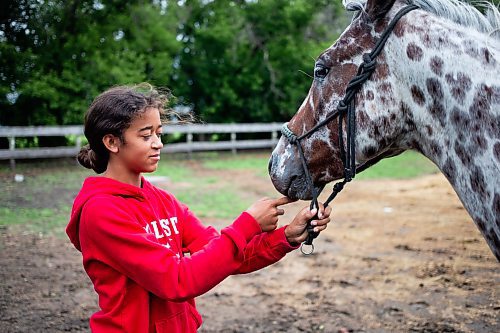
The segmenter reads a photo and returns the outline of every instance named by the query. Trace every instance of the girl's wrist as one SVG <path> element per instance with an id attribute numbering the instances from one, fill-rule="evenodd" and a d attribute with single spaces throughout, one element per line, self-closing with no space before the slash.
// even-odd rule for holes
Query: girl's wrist
<path id="1" fill-rule="evenodd" d="M 284 230 L 285 237 L 287 241 L 291 246 L 295 246 L 299 244 L 295 241 L 295 236 L 294 238 L 289 229 L 288 226 L 287 226 Z"/>

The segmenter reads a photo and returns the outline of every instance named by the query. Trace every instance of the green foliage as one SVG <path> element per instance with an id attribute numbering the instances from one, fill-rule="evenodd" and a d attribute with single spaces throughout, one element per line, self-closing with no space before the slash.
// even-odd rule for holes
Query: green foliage
<path id="1" fill-rule="evenodd" d="M 63 1 L 7 0 L 1 4 L 4 10 L 0 22 L 0 125 L 34 125 L 81 124 L 84 112 L 94 97 L 100 92 L 113 85 L 138 83 L 144 81 L 161 86 L 167 86 L 173 69 L 172 61 L 180 46 L 176 39 L 175 2 L 169 5 L 169 11 L 163 11 L 157 2 L 148 3 L 143 1 Z"/>
<path id="2" fill-rule="evenodd" d="M 0 125 L 48 125 L 81 124 L 85 110 L 96 95 L 111 86 L 123 84 L 134 84 L 146 81 L 158 86 L 171 88 L 179 103 L 193 106 L 195 113 L 205 122 L 251 122 L 284 121 L 293 115 L 306 95 L 312 80 L 306 75 L 312 71 L 314 60 L 337 36 L 348 24 L 347 16 L 339 1 L 315 0 L 186 0 L 182 1 L 164 0 L 3 0 L 0 4 Z"/>
<path id="3" fill-rule="evenodd" d="M 173 83 L 174 93 L 195 106 L 195 110 L 208 122 L 229 122 L 280 121 L 288 118 L 295 112 L 307 93 L 311 79 L 299 71 L 311 72 L 315 58 L 323 48 L 322 41 L 335 39 L 327 25 L 317 23 L 337 16 L 339 2 L 335 4 L 325 1 L 290 1 L 286 0 L 232 1 L 225 0 L 209 2 L 199 0 L 186 2 L 191 14 L 187 16 L 182 34 L 183 48 L 184 52 L 180 58 L 180 71 Z"/>
<path id="4" fill-rule="evenodd" d="M 194 106 L 195 111 L 206 122 L 268 121 L 285 119 L 295 112 L 307 92 L 311 79 L 298 71 L 310 72 L 315 58 L 323 48 L 325 41 L 332 41 L 335 37 L 332 28 L 341 2 L 330 3 L 325 0 L 206 1 L 202 0 L 171 1 L 143 0 L 119 1 L 113 0 L 3 0 L 0 9 L 0 125 L 41 125 L 82 124 L 84 111 L 96 95 L 112 85 L 133 84 L 146 81 L 160 87 L 169 87 L 182 103 Z"/>

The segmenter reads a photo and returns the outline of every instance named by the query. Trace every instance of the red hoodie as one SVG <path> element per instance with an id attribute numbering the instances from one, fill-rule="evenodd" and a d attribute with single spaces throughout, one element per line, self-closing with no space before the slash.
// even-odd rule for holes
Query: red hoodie
<path id="1" fill-rule="evenodd" d="M 77 249 L 82 252 L 84 268 L 92 281 L 99 298 L 100 311 L 91 316 L 90 325 L 93 332 L 155 332 L 186 333 L 195 332 L 202 322 L 193 298 L 206 292 L 232 274 L 252 272 L 276 262 L 294 248 L 287 242 L 283 228 L 267 233 L 262 233 L 260 227 L 251 215 L 245 212 L 219 234 L 214 228 L 203 226 L 191 211 L 171 194 L 155 187 L 143 178 L 141 188 L 104 177 L 88 177 L 74 202 L 70 221 L 65 231 Z"/>

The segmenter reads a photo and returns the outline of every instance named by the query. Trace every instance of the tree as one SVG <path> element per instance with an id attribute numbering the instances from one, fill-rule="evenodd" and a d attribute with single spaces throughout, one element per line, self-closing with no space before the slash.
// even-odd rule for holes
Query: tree
<path id="1" fill-rule="evenodd" d="M 0 20 L 0 84 L 0 125 L 82 124 L 84 112 L 94 97 L 103 90 L 113 85 L 136 83 L 146 81 L 162 86 L 168 86 L 173 69 L 172 61 L 180 46 L 176 39 L 177 27 L 177 7 L 175 2 L 166 6 L 157 2 L 135 1 L 60 0 L 46 1 L 27 0 L 15 1 L 9 0 L 2 3 L 2 16 Z"/>
<path id="2" fill-rule="evenodd" d="M 181 100 L 194 104 L 196 110 L 207 122 L 229 122 L 276 121 L 286 119 L 294 113 L 307 93 L 311 78 L 300 71 L 311 71 L 315 58 L 326 45 L 325 40 L 329 43 L 335 38 L 330 27 L 321 23 L 336 17 L 340 4 L 332 4 L 328 1 L 284 0 L 234 1 L 225 0 L 208 2 L 199 0 L 185 2 L 188 14 L 183 25 L 182 35 L 183 51 L 179 56 L 179 67 L 172 83 L 176 95 L 180 96 Z"/>
<path id="3" fill-rule="evenodd" d="M 3 0 L 0 7 L 0 125 L 36 125 L 81 124 L 85 110 L 98 93 L 111 86 L 121 84 L 133 84 L 146 81 L 158 86 L 171 88 L 180 103 L 193 105 L 195 112 L 208 122 L 232 122 L 281 121 L 293 114 L 306 94 L 311 79 L 300 71 L 312 72 L 314 58 L 336 37 L 330 25 L 338 16 L 340 1 L 333 4 L 326 0 L 219 0 L 215 1 L 199 0 L 172 1 L 160 0 Z"/>

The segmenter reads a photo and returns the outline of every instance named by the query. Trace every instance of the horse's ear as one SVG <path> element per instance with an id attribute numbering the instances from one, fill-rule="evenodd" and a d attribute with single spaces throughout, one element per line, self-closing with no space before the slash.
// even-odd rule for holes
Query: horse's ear
<path id="1" fill-rule="evenodd" d="M 368 15 L 370 19 L 374 21 L 385 16 L 390 9 L 391 9 L 395 2 L 395 0 L 368 0 L 366 5 L 365 10 Z"/>

